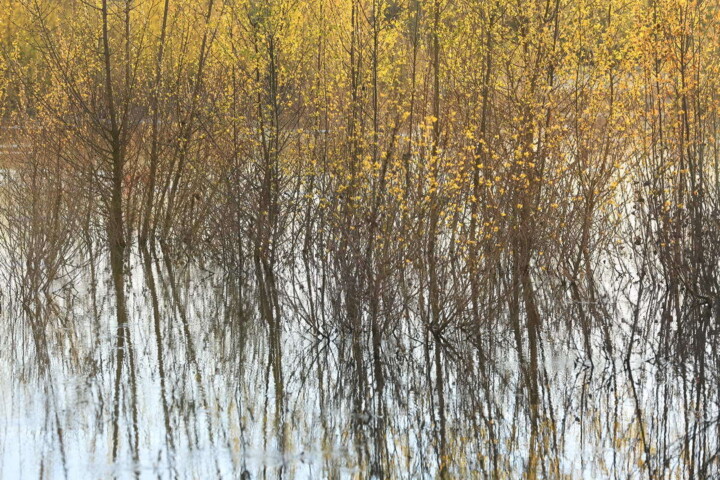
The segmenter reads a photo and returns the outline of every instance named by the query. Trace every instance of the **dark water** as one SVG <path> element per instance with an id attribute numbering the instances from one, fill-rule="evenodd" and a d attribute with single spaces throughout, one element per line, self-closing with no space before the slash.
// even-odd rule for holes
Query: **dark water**
<path id="1" fill-rule="evenodd" d="M 585 336 L 577 326 L 578 304 L 561 292 L 547 293 L 535 360 L 519 354 L 511 328 L 501 328 L 502 309 L 483 326 L 448 328 L 440 335 L 432 334 L 409 309 L 379 335 L 365 327 L 349 331 L 335 326 L 331 286 L 297 280 L 316 276 L 316 272 L 278 273 L 274 279 L 277 298 L 267 299 L 256 287 L 258 278 L 242 278 L 205 262 L 132 253 L 126 293 L 130 315 L 127 331 L 116 324 L 113 292 L 105 261 L 79 265 L 40 295 L 13 283 L 2 295 L 0 422 L 0 477 L 5 478 L 574 478 L 597 479 L 676 478 L 718 478 L 720 437 L 717 339 L 715 330 L 702 331 L 693 342 L 680 342 L 687 332 L 660 332 L 656 324 L 663 303 L 662 288 L 645 290 L 638 305 L 638 282 L 618 282 L 593 306 L 599 323 Z M 528 378 L 537 384 L 537 404 L 532 403 Z M 123 356 L 118 355 L 118 336 L 126 334 Z"/>

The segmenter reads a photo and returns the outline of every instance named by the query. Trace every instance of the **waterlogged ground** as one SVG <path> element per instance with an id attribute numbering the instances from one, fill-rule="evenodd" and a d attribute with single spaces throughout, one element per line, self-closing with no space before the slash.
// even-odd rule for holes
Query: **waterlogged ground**
<path id="1" fill-rule="evenodd" d="M 277 318 L 266 317 L 252 276 L 244 279 L 203 262 L 135 253 L 130 256 L 127 295 L 130 316 L 125 345 L 118 351 L 119 336 L 113 291 L 105 262 L 81 266 L 40 295 L 16 285 L 2 293 L 0 371 L 0 478 L 315 478 L 570 478 L 575 479 L 718 478 L 718 337 L 710 330 L 694 351 L 668 349 L 677 343 L 655 334 L 653 302 L 661 303 L 661 290 L 645 290 L 646 305 L 636 309 L 637 284 L 618 285 L 617 293 L 602 300 L 610 314 L 585 343 L 573 320 L 558 313 L 571 312 L 570 299 L 561 295 L 550 302 L 557 307 L 541 327 L 535 372 L 526 351 L 519 357 L 511 329 L 498 328 L 452 329 L 444 336 L 431 335 L 411 314 L 378 338 L 366 329 L 355 332 L 333 327 L 333 318 L 323 318 L 322 329 L 308 326 L 308 311 L 319 309 L 306 295 L 307 285 L 292 279 L 306 275 L 277 275 Z M 538 382 L 538 405 L 531 404 L 527 378 Z"/>

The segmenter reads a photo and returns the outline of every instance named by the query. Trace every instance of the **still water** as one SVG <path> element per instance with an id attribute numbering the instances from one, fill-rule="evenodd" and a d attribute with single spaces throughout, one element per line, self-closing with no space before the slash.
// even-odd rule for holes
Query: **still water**
<path id="1" fill-rule="evenodd" d="M 243 278 L 209 262 L 134 251 L 130 256 L 126 291 L 130 324 L 116 325 L 114 293 L 105 260 L 80 264 L 38 294 L 17 282 L 1 294 L 0 478 L 240 478 L 334 479 L 369 478 L 566 478 L 570 479 L 719 478 L 718 355 L 716 330 L 702 331 L 690 347 L 678 349 L 679 339 L 658 332 L 655 326 L 662 302 L 662 288 L 644 290 L 642 306 L 636 302 L 639 285 L 630 279 L 609 289 L 595 307 L 597 326 L 583 337 L 576 322 L 578 305 L 560 290 L 546 294 L 533 381 L 537 383 L 537 406 L 529 400 L 527 351 L 519 356 L 512 330 L 489 317 L 486 326 L 448 328 L 441 336 L 431 333 L 408 308 L 380 335 L 368 328 L 334 328 L 333 315 L 340 315 L 328 282 L 306 282 L 315 272 L 278 274 L 274 281 L 277 294 L 269 311 L 251 276 Z"/>

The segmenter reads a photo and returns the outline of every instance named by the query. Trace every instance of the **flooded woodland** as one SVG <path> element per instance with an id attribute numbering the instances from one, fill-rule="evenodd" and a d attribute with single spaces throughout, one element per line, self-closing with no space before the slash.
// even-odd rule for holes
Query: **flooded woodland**
<path id="1" fill-rule="evenodd" d="M 0 21 L 0 478 L 321 479 L 714 479 L 720 472 L 720 0 L 201 0 L 2 0 Z"/>

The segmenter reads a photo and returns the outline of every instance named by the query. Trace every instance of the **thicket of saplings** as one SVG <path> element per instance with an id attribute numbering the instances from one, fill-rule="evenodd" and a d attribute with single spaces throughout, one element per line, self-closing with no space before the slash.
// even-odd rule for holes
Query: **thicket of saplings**
<path id="1" fill-rule="evenodd" d="M 482 352 L 505 334 L 537 371 L 538 335 L 552 325 L 565 325 L 580 335 L 590 355 L 595 334 L 613 356 L 613 329 L 623 301 L 629 303 L 633 336 L 658 319 L 660 341 L 684 351 L 704 352 L 706 334 L 717 328 L 718 296 L 718 81 L 718 2 L 632 1 L 623 2 L 553 1 L 480 2 L 460 0 L 233 0 L 101 0 L 97 2 L 46 0 L 7 1 L 3 13 L 3 143 L 0 199 L 3 274 L 35 329 L 43 330 L 57 284 L 68 281 L 76 269 L 108 265 L 113 278 L 120 338 L 128 333 L 124 295 L 129 259 L 136 251 L 206 261 L 224 270 L 272 329 L 283 325 L 283 306 L 295 302 L 309 328 L 317 334 L 370 335 L 375 349 L 401 322 L 414 321 L 426 338 L 463 338 Z M 646 299 L 658 307 L 648 314 Z"/>

